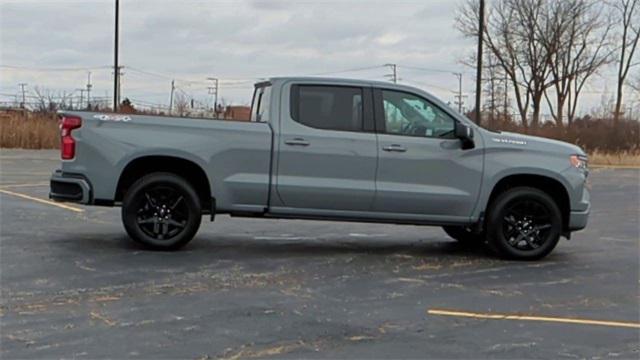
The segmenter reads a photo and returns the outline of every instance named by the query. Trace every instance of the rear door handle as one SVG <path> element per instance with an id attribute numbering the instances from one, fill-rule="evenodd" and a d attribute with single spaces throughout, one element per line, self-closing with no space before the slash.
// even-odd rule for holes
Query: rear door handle
<path id="1" fill-rule="evenodd" d="M 408 149 L 403 146 L 398 144 L 390 144 L 392 145 L 385 146 L 382 148 L 384 151 L 391 152 L 406 152 L 407 150 Z"/>
<path id="2" fill-rule="evenodd" d="M 310 144 L 309 142 L 302 138 L 295 138 L 293 139 L 285 140 L 285 144 L 287 145 L 294 146 L 309 146 Z"/>

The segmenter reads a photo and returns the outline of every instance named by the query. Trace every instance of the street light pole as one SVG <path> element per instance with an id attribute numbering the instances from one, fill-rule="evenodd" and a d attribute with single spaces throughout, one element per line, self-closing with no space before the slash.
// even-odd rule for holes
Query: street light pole
<path id="1" fill-rule="evenodd" d="M 91 92 L 92 87 L 91 80 L 91 73 L 89 70 L 87 77 L 86 91 L 87 93 L 87 109 L 90 110 L 91 104 L 90 94 Z"/>
<path id="2" fill-rule="evenodd" d="M 458 93 L 457 97 L 458 101 L 458 113 L 462 113 L 463 98 L 462 91 L 462 78 L 463 74 L 455 72 L 452 74 L 458 78 Z"/>
<path id="3" fill-rule="evenodd" d="M 26 107 L 25 106 L 26 100 L 25 91 L 25 87 L 28 85 L 25 83 L 20 83 L 19 86 L 21 87 L 22 97 L 22 102 L 20 106 L 22 108 Z"/>
<path id="4" fill-rule="evenodd" d="M 175 80 L 172 80 L 171 83 L 170 99 L 169 110 L 169 115 L 172 115 L 173 111 L 173 102 L 175 87 Z"/>
<path id="5" fill-rule="evenodd" d="M 114 85 L 113 108 L 114 112 L 118 112 L 119 86 L 119 81 L 120 69 L 118 61 L 119 39 L 119 0 L 115 0 L 115 25 L 114 48 Z"/>
<path id="6" fill-rule="evenodd" d="M 392 82 L 395 83 L 397 83 L 398 79 L 397 74 L 397 64 L 390 63 L 383 65 L 390 67 L 392 71 L 392 74 L 388 75 L 384 75 L 387 77 L 390 77 Z"/>

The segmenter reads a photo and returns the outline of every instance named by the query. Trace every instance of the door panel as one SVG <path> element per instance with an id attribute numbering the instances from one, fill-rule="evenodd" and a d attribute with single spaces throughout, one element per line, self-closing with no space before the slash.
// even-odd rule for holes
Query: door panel
<path id="1" fill-rule="evenodd" d="M 372 107 L 371 92 L 367 89 L 349 87 L 321 86 L 315 85 L 306 87 L 293 87 L 290 98 L 293 104 L 301 104 L 302 108 L 294 108 L 283 111 L 280 132 L 276 185 L 278 196 L 285 207 L 311 209 L 366 211 L 371 210 L 375 192 L 375 179 L 377 160 L 377 138 L 374 132 L 366 133 L 362 131 L 365 121 L 372 121 Z"/>
<path id="2" fill-rule="evenodd" d="M 418 95 L 396 91 L 387 91 L 375 90 L 376 123 L 379 129 L 378 140 L 379 144 L 378 151 L 379 161 L 376 179 L 377 192 L 374 204 L 374 211 L 417 214 L 432 218 L 441 217 L 466 217 L 470 216 L 477 200 L 481 183 L 483 155 L 480 149 L 463 150 L 460 140 L 453 137 L 454 118 L 444 110 Z"/>
<path id="3" fill-rule="evenodd" d="M 374 210 L 384 212 L 392 212 L 441 216 L 469 216 L 475 204 L 480 186 L 482 167 L 482 156 L 479 150 L 462 150 L 460 141 L 455 139 L 447 140 L 379 134 L 379 167 L 377 175 L 377 192 Z M 407 150 L 400 152 L 383 150 L 389 146 L 400 146 Z"/>

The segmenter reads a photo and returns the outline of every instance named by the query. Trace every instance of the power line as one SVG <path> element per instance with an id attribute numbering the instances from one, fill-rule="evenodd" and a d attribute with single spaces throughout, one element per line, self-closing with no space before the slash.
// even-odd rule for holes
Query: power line
<path id="1" fill-rule="evenodd" d="M 392 74 L 385 75 L 385 77 L 390 77 L 392 82 L 395 83 L 397 83 L 398 79 L 397 74 L 397 65 L 391 63 L 383 65 L 391 68 Z"/>
<path id="2" fill-rule="evenodd" d="M 326 75 L 337 74 L 342 73 L 355 72 L 374 69 L 381 68 L 385 67 L 387 65 L 374 65 L 376 66 L 371 66 L 355 68 L 347 69 L 336 71 L 327 72 L 311 74 L 307 74 L 310 76 L 315 76 Z"/>
<path id="3" fill-rule="evenodd" d="M 415 70 L 429 72 L 443 73 L 452 74 L 457 77 L 458 81 L 458 90 L 457 95 L 455 95 L 456 100 L 455 103 L 458 107 L 458 111 L 461 113 L 463 108 L 465 95 L 463 95 L 462 90 L 462 86 L 463 72 L 447 70 L 431 68 L 420 67 L 401 65 L 397 65 L 400 67 Z"/>
<path id="4" fill-rule="evenodd" d="M 448 70 L 432 68 L 420 67 L 403 65 L 398 63 L 398 67 L 403 68 L 421 71 L 430 72 L 445 73 L 456 74 L 460 74 L 467 73 L 467 71 L 460 71 Z"/>
<path id="5" fill-rule="evenodd" d="M 108 66 L 82 67 L 30 67 L 26 66 L 6 65 L 0 65 L 0 68 L 4 68 L 22 70 L 40 71 L 47 72 L 56 72 L 61 71 L 59 72 L 72 71 L 86 71 L 90 70 L 107 69 L 112 67 Z"/>
<path id="6" fill-rule="evenodd" d="M 210 84 L 207 82 L 203 81 L 191 80 L 183 79 L 155 72 L 143 70 L 138 68 L 132 67 L 128 67 L 126 68 L 130 70 L 128 71 L 133 71 L 138 73 L 165 79 L 177 81 L 190 84 Z"/>
<path id="7" fill-rule="evenodd" d="M 452 93 L 456 93 L 456 91 L 451 90 L 451 89 L 436 85 L 428 83 L 411 80 L 402 80 L 405 82 L 416 84 L 422 86 L 424 86 L 437 89 L 444 91 L 450 92 Z"/>

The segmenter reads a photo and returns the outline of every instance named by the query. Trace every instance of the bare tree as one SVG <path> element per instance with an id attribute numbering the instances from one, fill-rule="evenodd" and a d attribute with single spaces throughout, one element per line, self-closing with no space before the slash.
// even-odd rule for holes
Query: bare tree
<path id="1" fill-rule="evenodd" d="M 640 65 L 640 63 L 633 64 L 633 60 L 640 38 L 640 0 L 615 0 L 612 4 L 613 9 L 621 28 L 621 32 L 618 50 L 618 60 L 617 85 L 616 100 L 614 110 L 614 128 L 617 129 L 621 113 L 623 97 L 623 88 L 630 70 L 633 66 Z"/>
<path id="2" fill-rule="evenodd" d="M 483 112 L 488 112 L 488 125 L 490 129 L 496 126 L 496 121 L 500 118 L 506 118 L 509 111 L 508 90 L 508 80 L 505 73 L 494 55 L 489 51 L 485 51 L 484 58 L 485 56 L 483 71 L 483 82 L 485 82 L 483 89 L 485 100 L 483 106 Z"/>
<path id="3" fill-rule="evenodd" d="M 54 92 L 49 89 L 39 87 L 35 86 L 34 89 L 35 96 L 37 104 L 35 108 L 39 111 L 55 111 L 59 109 L 66 109 L 71 108 L 72 100 L 72 94 L 65 91 L 59 92 Z"/>
<path id="4" fill-rule="evenodd" d="M 485 39 L 486 45 L 506 74 L 510 82 L 522 123 L 525 128 L 531 126 L 535 127 L 539 125 L 543 98 L 546 89 L 552 85 L 550 78 L 550 66 L 552 54 L 549 48 L 543 45 L 541 39 L 548 37 L 552 28 L 548 22 L 547 12 L 549 5 L 548 0 L 501 0 L 492 3 L 486 15 Z M 473 0 L 468 0 L 459 11 L 457 19 L 457 24 L 460 31 L 467 36 L 472 37 L 478 36 L 478 3 Z M 530 109 L 532 113 L 530 123 L 528 116 Z"/>
<path id="5" fill-rule="evenodd" d="M 589 78 L 599 69 L 610 61 L 612 52 L 609 46 L 609 32 L 612 24 L 603 15 L 603 6 L 592 0 L 565 0 L 549 3 L 546 14 L 547 18 L 545 22 L 548 26 L 547 31 L 539 38 L 550 56 L 550 62 L 551 82 L 553 86 L 545 91 L 545 97 L 557 126 L 563 126 L 565 105 L 567 110 L 567 120 L 569 127 L 574 119 L 580 93 Z M 555 95 L 555 102 L 551 101 L 548 93 L 551 88 Z"/>
<path id="6" fill-rule="evenodd" d="M 189 113 L 189 109 L 190 103 L 188 99 L 185 95 L 181 93 L 176 93 L 175 98 L 173 106 L 174 111 L 179 115 L 177 116 L 185 116 Z"/>
<path id="7" fill-rule="evenodd" d="M 48 91 L 48 90 L 40 88 L 41 87 L 35 86 L 34 89 L 35 96 L 37 103 L 36 110 L 39 111 L 45 111 L 49 110 Z"/>
<path id="8" fill-rule="evenodd" d="M 640 75 L 639 73 L 637 77 L 630 82 L 630 85 L 635 91 L 640 93 Z"/>

